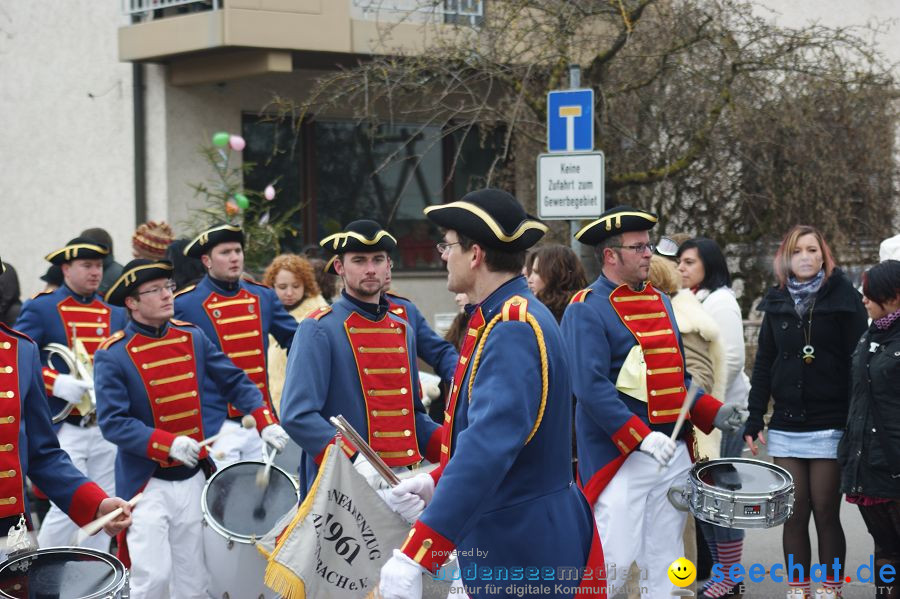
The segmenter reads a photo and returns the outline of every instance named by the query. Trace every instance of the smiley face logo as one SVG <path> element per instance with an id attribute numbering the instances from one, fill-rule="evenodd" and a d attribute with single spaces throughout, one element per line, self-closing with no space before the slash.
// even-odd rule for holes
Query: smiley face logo
<path id="1" fill-rule="evenodd" d="M 696 569 L 693 563 L 684 557 L 682 557 L 672 562 L 668 569 L 668 576 L 672 584 L 678 587 L 685 587 L 693 583 L 696 577 Z"/>

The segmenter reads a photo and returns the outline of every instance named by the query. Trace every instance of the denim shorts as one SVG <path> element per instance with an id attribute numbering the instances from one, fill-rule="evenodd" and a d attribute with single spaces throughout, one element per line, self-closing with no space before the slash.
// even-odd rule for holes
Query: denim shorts
<path id="1" fill-rule="evenodd" d="M 792 432 L 769 429 L 767 439 L 767 453 L 773 457 L 790 457 L 808 459 L 836 459 L 838 444 L 843 434 L 842 430 L 834 429 L 800 432 Z"/>

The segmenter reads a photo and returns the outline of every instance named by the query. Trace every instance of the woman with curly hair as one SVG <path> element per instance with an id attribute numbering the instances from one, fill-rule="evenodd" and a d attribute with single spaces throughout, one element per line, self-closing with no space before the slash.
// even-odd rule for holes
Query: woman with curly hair
<path id="1" fill-rule="evenodd" d="M 526 259 L 525 269 L 529 287 L 536 297 L 550 309 L 558 322 L 562 319 L 563 313 L 573 295 L 587 286 L 587 278 L 582 264 L 571 248 L 561 245 L 544 245 L 530 253 Z"/>
<path id="2" fill-rule="evenodd" d="M 299 321 L 315 309 L 328 305 L 321 294 L 310 263 L 306 258 L 293 254 L 283 254 L 276 257 L 267 268 L 263 276 L 263 283 L 273 288 L 280 301 L 293 317 Z M 284 383 L 287 359 L 286 352 L 270 337 L 268 352 L 268 365 L 269 385 L 273 406 L 279 412 L 281 395 Z"/>

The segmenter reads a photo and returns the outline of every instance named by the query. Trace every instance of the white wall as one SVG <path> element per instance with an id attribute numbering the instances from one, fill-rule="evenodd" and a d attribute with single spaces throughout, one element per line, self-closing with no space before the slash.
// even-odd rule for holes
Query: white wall
<path id="1" fill-rule="evenodd" d="M 112 233 L 116 256 L 122 263 L 130 257 L 130 238 L 134 228 L 131 74 L 131 65 L 118 62 L 116 29 L 120 23 L 119 2 L 107 0 L 0 0 L 0 151 L 0 212 L 3 224 L 0 240 L 0 257 L 16 266 L 25 298 L 44 286 L 38 278 L 48 267 L 42 256 L 61 246 L 85 228 L 99 226 Z"/>

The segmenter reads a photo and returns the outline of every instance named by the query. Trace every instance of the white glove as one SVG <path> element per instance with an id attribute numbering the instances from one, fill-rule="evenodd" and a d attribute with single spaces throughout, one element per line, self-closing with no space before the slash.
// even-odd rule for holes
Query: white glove
<path id="1" fill-rule="evenodd" d="M 748 417 L 748 411 L 740 408 L 737 404 L 724 404 L 718 411 L 714 419 L 714 426 L 719 429 L 726 432 L 736 432 L 741 430 Z"/>
<path id="2" fill-rule="evenodd" d="M 431 502 L 434 492 L 434 480 L 429 474 L 421 473 L 403 480 L 391 490 L 395 495 L 399 496 L 407 494 L 412 494 L 421 498 L 426 506 Z"/>
<path id="3" fill-rule="evenodd" d="M 198 463 L 199 454 L 201 447 L 197 441 L 187 436 L 179 436 L 175 438 L 169 451 L 169 455 L 172 459 L 177 460 L 190 467 L 195 467 Z"/>
<path id="4" fill-rule="evenodd" d="M 353 460 L 353 465 L 357 472 L 365 479 L 369 486 L 376 490 L 391 488 L 388 483 L 360 452 Z"/>
<path id="5" fill-rule="evenodd" d="M 263 441 L 280 452 L 285 448 L 290 438 L 284 429 L 278 424 L 271 424 L 262 429 L 260 436 Z"/>
<path id="6" fill-rule="evenodd" d="M 394 548 L 392 556 L 381 569 L 379 588 L 382 599 L 422 599 L 422 574 L 426 572 L 422 567 L 398 550 Z"/>
<path id="7" fill-rule="evenodd" d="M 388 506 L 392 510 L 411 523 L 418 519 L 425 508 L 425 503 L 419 496 L 409 493 L 395 494 L 393 489 L 380 489 L 375 491 Z"/>
<path id="8" fill-rule="evenodd" d="M 85 392 L 93 388 L 92 383 L 78 379 L 71 375 L 67 374 L 59 374 L 53 383 L 52 395 L 62 399 L 69 403 L 74 404 L 80 403 L 82 397 Z"/>
<path id="9" fill-rule="evenodd" d="M 675 453 L 676 447 L 676 443 L 666 435 L 657 431 L 653 431 L 642 440 L 639 450 L 650 455 L 663 466 L 668 465 Z"/>

